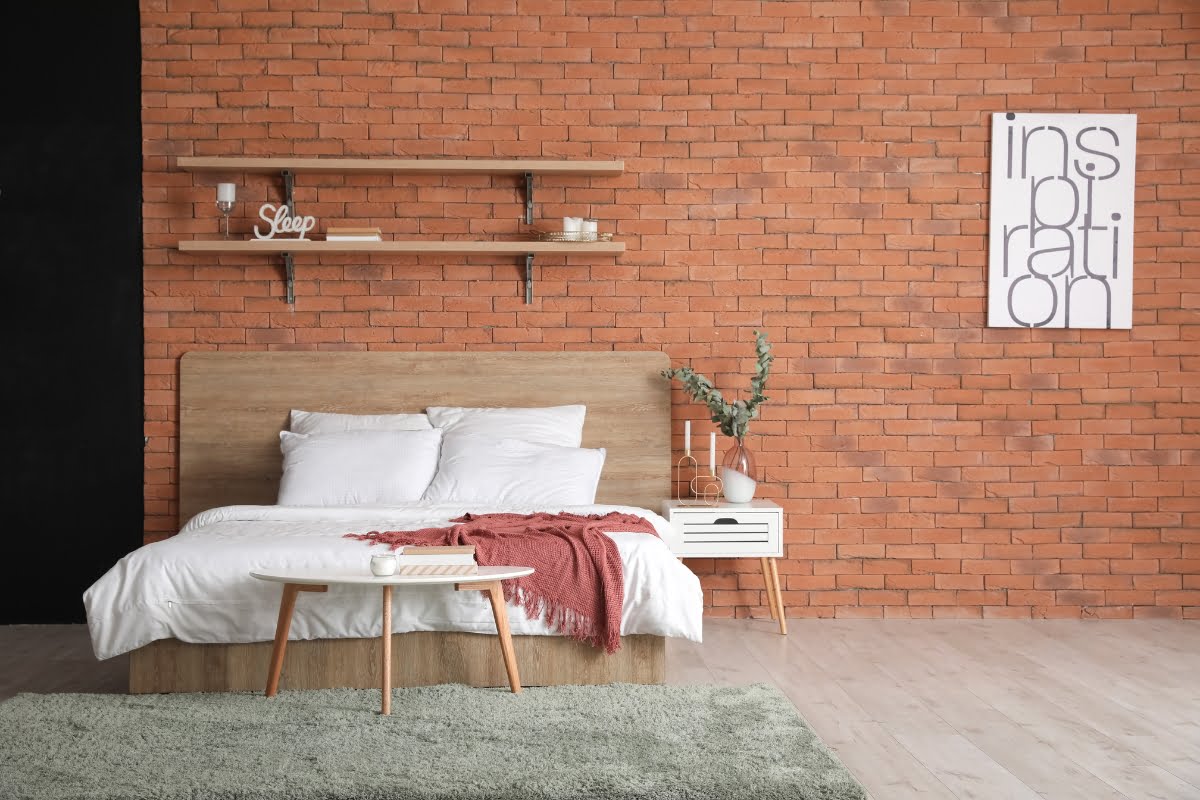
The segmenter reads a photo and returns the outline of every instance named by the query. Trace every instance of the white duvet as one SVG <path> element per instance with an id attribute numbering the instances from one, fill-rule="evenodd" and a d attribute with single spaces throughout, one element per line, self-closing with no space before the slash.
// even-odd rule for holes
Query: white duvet
<path id="1" fill-rule="evenodd" d="M 195 643 L 235 643 L 273 640 L 281 586 L 249 577 L 250 571 L 313 570 L 369 570 L 370 555 L 383 549 L 342 535 L 377 530 L 407 530 L 447 526 L 464 512 L 484 513 L 502 511 L 529 513 L 550 509 L 527 507 L 505 509 L 436 505 L 335 507 L 227 506 L 197 514 L 175 537 L 140 548 L 122 559 L 83 594 L 95 655 L 103 660 L 167 637 Z M 621 634 L 655 634 L 701 641 L 703 597 L 697 577 L 672 555 L 664 539 L 640 533 L 611 533 L 623 562 L 625 592 Z M 364 586 L 330 586 L 327 593 L 300 593 L 290 632 L 290 639 L 378 637 L 381 618 L 379 593 Z M 495 630 L 490 608 L 480 592 L 456 592 L 450 586 L 403 587 L 394 592 L 393 632 L 433 630 L 491 633 Z M 625 506 L 591 505 L 552 509 L 582 514 L 618 511 L 643 516 L 668 541 L 674 534 L 668 522 L 649 510 Z M 529 620 L 518 607 L 508 608 L 514 634 L 552 635 L 542 619 Z"/>

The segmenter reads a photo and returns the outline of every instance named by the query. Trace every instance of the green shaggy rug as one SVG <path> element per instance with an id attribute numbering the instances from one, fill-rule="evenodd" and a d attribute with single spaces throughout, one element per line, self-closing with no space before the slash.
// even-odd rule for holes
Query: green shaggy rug
<path id="1" fill-rule="evenodd" d="M 21 695 L 0 705 L 0 798 L 7 800 L 419 800 L 601 800 L 633 798 L 708 800 L 739 798 L 759 800 L 860 800 L 866 794 L 776 689 L 760 685 L 747 687 L 613 685 L 529 689 L 519 696 L 506 691 L 447 686 L 395 690 L 392 717 L 378 715 L 379 693 L 367 690 L 285 691 L 270 700 L 258 694 L 106 695 L 71 694 Z"/>

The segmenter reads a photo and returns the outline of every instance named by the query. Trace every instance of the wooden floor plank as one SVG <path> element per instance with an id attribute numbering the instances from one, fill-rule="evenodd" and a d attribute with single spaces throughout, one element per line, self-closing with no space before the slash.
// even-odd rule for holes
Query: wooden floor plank
<path id="1" fill-rule="evenodd" d="M 1200 796 L 1200 790 L 1146 759 L 1088 723 L 1079 713 L 1080 704 L 1088 702 L 1088 696 L 1078 693 L 1050 700 L 1032 687 L 1038 679 L 1036 672 L 1032 677 L 992 664 L 979 663 L 976 670 L 966 678 L 965 686 L 969 691 L 1036 735 L 1060 753 L 1119 791 L 1131 797 L 1168 800 Z"/>
<path id="2" fill-rule="evenodd" d="M 1195 787 L 1200 787 L 1200 746 L 1195 689 L 1184 682 L 1155 691 L 1145 682 L 1140 659 L 1129 659 L 1119 663 L 1110 657 L 1109 648 L 1087 648 L 1095 633 L 1085 630 L 1086 636 L 1074 636 L 1042 627 L 1022 630 L 1022 636 L 1007 639 L 1010 670 L 1022 676 L 1021 687 L 1039 696 L 1046 707 L 1055 707 L 1060 715 L 1087 727 L 1146 762 Z M 994 634 L 985 631 L 977 638 L 956 641 L 960 650 L 978 650 Z M 1178 666 L 1198 661 L 1196 654 L 1181 653 L 1174 661 Z M 994 660 L 974 671 L 975 677 L 996 666 Z M 1196 669 L 1191 669 L 1192 683 L 1196 684 Z M 1019 668 L 1010 668 L 1014 660 L 1019 659 Z"/>
<path id="3" fill-rule="evenodd" d="M 879 666 L 883 672 L 907 688 L 974 746 L 1040 796 L 1066 800 L 1131 800 L 1065 756 L 1054 747 L 961 687 L 961 671 L 971 671 L 975 666 L 955 657 L 938 642 L 932 642 L 927 650 L 915 653 L 903 647 L 903 642 L 894 641 L 898 634 L 879 644 L 890 654 L 888 663 Z"/>
<path id="4" fill-rule="evenodd" d="M 891 735 L 958 797 L 970 800 L 1041 800 L 1040 796 L 1006 769 L 961 735 L 929 733 L 918 730 L 893 731 Z"/>
<path id="5" fill-rule="evenodd" d="M 1096 636 L 1105 636 L 1103 631 L 1087 636 L 1071 636 L 1052 629 L 1034 629 L 1022 652 L 1036 650 L 1039 660 L 1046 661 L 1066 679 L 1083 685 L 1132 710 L 1163 705 L 1160 713 L 1168 713 L 1176 723 L 1187 724 L 1195 721 L 1196 715 L 1190 712 L 1200 690 L 1195 681 L 1196 660 L 1200 655 L 1200 650 L 1193 650 L 1189 659 L 1185 652 L 1158 648 L 1152 656 L 1142 644 L 1109 637 L 1106 641 L 1097 643 Z"/>
<path id="6" fill-rule="evenodd" d="M 704 684 L 711 684 L 715 682 L 714 676 L 700 657 L 696 647 L 691 643 L 684 640 L 672 639 L 667 641 L 667 662 L 670 666 L 668 671 L 667 682 L 673 685 Z"/>

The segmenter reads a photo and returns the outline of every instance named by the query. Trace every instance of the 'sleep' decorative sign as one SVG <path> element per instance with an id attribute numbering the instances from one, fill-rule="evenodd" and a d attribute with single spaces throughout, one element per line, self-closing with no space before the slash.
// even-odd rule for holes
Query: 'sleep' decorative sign
<path id="1" fill-rule="evenodd" d="M 990 327 L 1129 329 L 1132 324 L 1134 189 L 1136 115 L 1085 114 L 994 113 L 992 124 L 988 316 Z"/>
<path id="2" fill-rule="evenodd" d="M 297 240 L 306 240 L 306 234 L 314 229 L 316 225 L 316 219 L 312 216 L 292 216 L 287 205 L 277 205 L 270 203 L 265 203 L 260 207 L 259 217 L 270 225 L 269 230 L 265 233 L 261 232 L 258 226 L 254 226 L 254 237 L 259 240 L 269 240 L 274 238 L 276 234 L 298 234 Z"/>

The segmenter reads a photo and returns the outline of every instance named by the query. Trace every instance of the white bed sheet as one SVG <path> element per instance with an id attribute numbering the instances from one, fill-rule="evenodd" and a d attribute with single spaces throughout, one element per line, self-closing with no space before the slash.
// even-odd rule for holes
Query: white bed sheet
<path id="1" fill-rule="evenodd" d="M 369 555 L 382 549 L 342 535 L 377 530 L 411 530 L 452 525 L 449 519 L 468 513 L 551 511 L 542 507 L 490 508 L 437 505 L 333 507 L 227 506 L 197 514 L 175 537 L 140 548 L 126 556 L 85 592 L 84 599 L 95 655 L 103 660 L 167 637 L 195 643 L 236 643 L 273 640 L 281 586 L 249 577 L 249 572 L 318 569 L 369 569 Z M 639 533 L 611 533 L 623 561 L 625 594 L 621 633 L 658 635 L 701 641 L 703 604 L 699 579 L 672 554 L 664 539 Z M 289 638 L 293 639 L 378 637 L 381 618 L 378 592 L 356 586 L 331 586 L 326 594 L 300 593 Z M 393 632 L 432 630 L 492 633 L 495 629 L 490 607 L 479 592 L 454 592 L 451 586 L 405 587 L 394 592 Z M 626 506 L 590 505 L 552 509 L 582 514 L 618 511 L 643 516 L 668 540 L 674 535 L 669 522 L 649 510 Z M 514 634 L 552 635 L 543 620 L 529 620 L 518 607 L 508 608 Z"/>

